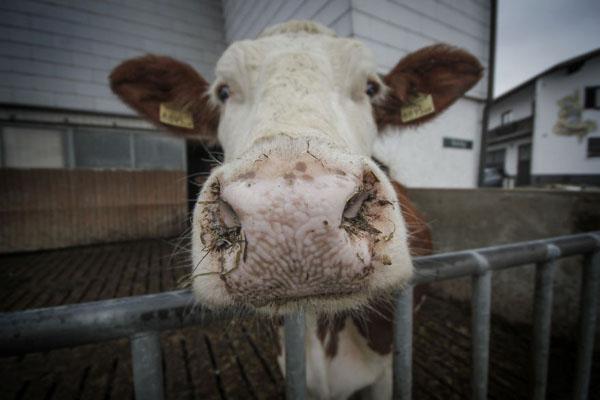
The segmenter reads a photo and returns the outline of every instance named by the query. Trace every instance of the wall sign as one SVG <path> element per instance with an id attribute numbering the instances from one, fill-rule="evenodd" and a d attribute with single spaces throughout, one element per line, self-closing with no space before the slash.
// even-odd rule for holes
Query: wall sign
<path id="1" fill-rule="evenodd" d="M 468 149 L 472 149 L 473 145 L 473 141 L 461 139 L 444 137 L 443 140 L 443 147 L 448 148 Z"/>

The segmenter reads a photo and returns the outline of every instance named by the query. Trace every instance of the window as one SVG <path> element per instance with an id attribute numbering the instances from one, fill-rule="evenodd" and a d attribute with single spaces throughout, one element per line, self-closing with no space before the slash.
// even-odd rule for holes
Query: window
<path id="1" fill-rule="evenodd" d="M 82 130 L 74 134 L 74 155 L 76 168 L 132 168 L 129 134 L 120 133 L 111 133 L 102 131 Z"/>
<path id="2" fill-rule="evenodd" d="M 600 109 L 600 86 L 596 86 L 592 87 L 586 87 L 585 90 L 585 100 L 584 98 L 585 109 Z"/>
<path id="3" fill-rule="evenodd" d="M 161 135 L 139 134 L 134 134 L 135 169 L 141 169 L 174 170 L 184 170 L 186 169 L 184 156 L 185 152 L 185 142 L 176 138 Z"/>
<path id="4" fill-rule="evenodd" d="M 593 138 L 588 138 L 587 149 L 587 156 L 588 158 L 595 157 L 600 157 L 600 137 L 597 137 Z"/>
<path id="5" fill-rule="evenodd" d="M 5 127 L 2 131 L 3 166 L 15 168 L 60 168 L 65 166 L 65 162 L 63 140 L 63 136 L 60 130 L 33 129 L 27 128 Z"/>
<path id="6" fill-rule="evenodd" d="M 511 122 L 512 120 L 512 115 L 511 117 L 512 111 L 513 110 L 506 110 L 508 111 L 504 111 L 501 115 L 501 125 L 505 125 Z"/>
<path id="7" fill-rule="evenodd" d="M 123 129 L 112 129 L 88 127 L 75 127 L 71 128 L 27 126 L 0 126 L 0 167 L 21 168 L 76 168 L 154 170 L 184 171 L 186 167 L 186 143 L 183 139 L 147 132 L 134 132 Z"/>
<path id="8" fill-rule="evenodd" d="M 497 168 L 503 170 L 504 166 L 506 151 L 504 148 L 499 150 L 489 151 L 486 156 L 486 167 L 492 167 Z"/>

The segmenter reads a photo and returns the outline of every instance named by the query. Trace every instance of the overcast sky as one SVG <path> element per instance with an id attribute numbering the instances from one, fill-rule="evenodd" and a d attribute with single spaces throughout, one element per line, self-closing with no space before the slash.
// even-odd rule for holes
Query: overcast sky
<path id="1" fill-rule="evenodd" d="M 600 0 L 498 0 L 497 60 L 496 67 L 495 96 L 499 95 L 555 64 L 572 57 L 600 47 Z"/>

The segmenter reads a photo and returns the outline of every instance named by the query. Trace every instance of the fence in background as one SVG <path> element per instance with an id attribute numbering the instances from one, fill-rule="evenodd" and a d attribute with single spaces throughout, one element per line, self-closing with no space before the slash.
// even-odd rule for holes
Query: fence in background
<path id="1" fill-rule="evenodd" d="M 581 309 L 576 375 L 573 392 L 574 399 L 586 399 L 590 380 L 600 277 L 600 232 L 584 234 L 422 257 L 415 259 L 417 273 L 411 284 L 396 296 L 394 368 L 394 398 L 410 399 L 412 395 L 412 287 L 425 283 L 471 276 L 473 286 L 471 302 L 472 362 L 472 399 L 487 399 L 491 293 L 492 271 L 536 263 L 536 279 L 534 297 L 532 363 L 534 370 L 534 399 L 544 399 L 547 383 L 554 272 L 558 258 L 582 254 L 586 256 L 582 272 Z M 195 305 L 191 291 L 175 291 L 157 294 L 0 314 L 0 355 L 9 356 L 105 341 L 126 337 L 130 338 L 136 399 L 163 399 L 161 354 L 159 336 L 160 331 L 195 325 L 206 325 L 215 320 L 241 315 L 233 310 L 215 313 Z M 304 399 L 306 391 L 306 377 L 304 351 L 304 315 L 298 314 L 285 317 L 286 355 L 286 394 L 288 399 Z"/>

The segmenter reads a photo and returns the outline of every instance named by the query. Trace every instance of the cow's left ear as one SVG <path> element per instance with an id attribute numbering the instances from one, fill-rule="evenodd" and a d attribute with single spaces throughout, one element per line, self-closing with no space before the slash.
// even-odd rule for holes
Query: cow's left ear
<path id="1" fill-rule="evenodd" d="M 447 108 L 467 91 L 475 85 L 482 76 L 483 68 L 477 59 L 468 52 L 448 45 L 438 44 L 421 49 L 404 57 L 383 79 L 388 89 L 387 95 L 374 105 L 374 113 L 379 130 L 389 125 L 398 126 L 412 126 L 430 120 Z"/>

